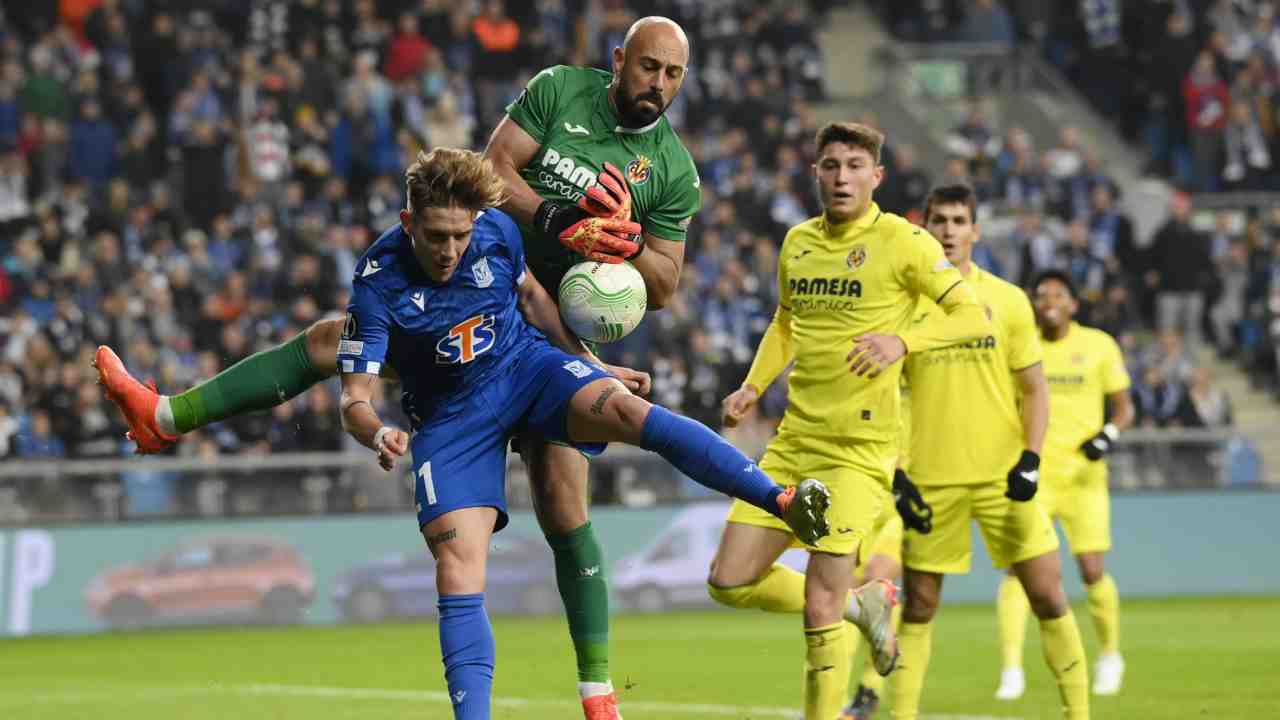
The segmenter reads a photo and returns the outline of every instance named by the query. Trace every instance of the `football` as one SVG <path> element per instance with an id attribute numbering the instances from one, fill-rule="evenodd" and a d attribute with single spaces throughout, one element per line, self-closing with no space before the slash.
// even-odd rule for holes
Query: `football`
<path id="1" fill-rule="evenodd" d="M 558 291 L 560 312 L 565 325 L 582 339 L 598 343 L 610 343 L 620 340 L 636 328 L 643 318 L 647 305 L 646 289 L 642 275 L 630 263 L 610 264 L 588 261 L 577 264 L 569 269 L 562 279 Z"/>

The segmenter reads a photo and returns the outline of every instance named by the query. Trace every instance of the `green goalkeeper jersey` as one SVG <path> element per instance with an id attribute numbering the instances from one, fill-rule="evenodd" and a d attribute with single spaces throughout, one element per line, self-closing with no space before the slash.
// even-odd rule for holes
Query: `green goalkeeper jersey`
<path id="1" fill-rule="evenodd" d="M 594 182 L 606 161 L 623 170 L 633 197 L 633 218 L 649 235 L 683 243 L 689 223 L 701 205 L 701 188 L 694 161 L 664 115 L 650 125 L 636 129 L 622 127 L 609 99 L 610 73 L 592 68 L 557 66 L 544 69 L 532 78 L 523 93 L 506 108 L 508 116 L 541 145 L 534 157 L 521 172 L 522 177 L 541 198 L 577 202 Z M 554 298 L 563 272 L 584 258 L 561 245 L 557 238 L 547 238 L 523 225 L 528 265 Z"/>

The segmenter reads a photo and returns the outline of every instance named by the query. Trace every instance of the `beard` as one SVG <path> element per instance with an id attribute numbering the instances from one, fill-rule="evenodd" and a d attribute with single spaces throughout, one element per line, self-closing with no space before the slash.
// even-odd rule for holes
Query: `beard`
<path id="1" fill-rule="evenodd" d="M 662 96 L 654 91 L 645 92 L 634 96 L 627 96 L 624 89 L 619 85 L 615 97 L 615 103 L 622 126 L 629 128 L 639 128 L 651 124 L 664 114 L 669 105 L 664 105 Z M 647 105 L 640 105 L 640 101 L 650 101 L 659 109 L 655 110 Z"/>

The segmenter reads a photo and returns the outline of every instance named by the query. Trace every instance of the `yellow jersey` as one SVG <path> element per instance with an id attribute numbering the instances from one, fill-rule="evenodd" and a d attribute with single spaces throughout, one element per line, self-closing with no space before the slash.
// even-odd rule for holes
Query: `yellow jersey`
<path id="1" fill-rule="evenodd" d="M 1044 368 L 1050 392 L 1050 417 L 1043 452 L 1045 464 L 1055 475 L 1058 466 L 1070 467 L 1074 463 L 1086 461 L 1080 446 L 1103 429 L 1105 413 L 1105 397 L 1109 394 L 1129 389 L 1130 381 L 1121 349 L 1110 335 L 1100 330 L 1071 322 L 1064 337 L 1056 341 L 1044 340 Z"/>
<path id="2" fill-rule="evenodd" d="M 993 324 L 990 333 L 980 339 L 907 356 L 904 372 L 911 422 L 904 466 L 915 483 L 922 486 L 958 485 L 1003 480 L 1025 448 L 1020 410 L 1020 388 L 1015 374 L 1042 361 L 1042 349 L 1032 306 L 1023 290 L 975 266 L 966 278 Z M 932 303 L 922 299 L 914 323 L 935 322 L 939 311 Z"/>
<path id="3" fill-rule="evenodd" d="M 783 242 L 778 263 L 779 307 L 759 347 L 746 382 L 762 392 L 794 358 L 795 366 L 789 378 L 789 405 L 781 425 L 784 429 L 816 436 L 896 441 L 899 422 L 899 380 L 902 364 L 896 362 L 875 378 L 853 374 L 848 359 L 855 337 L 869 333 L 899 334 L 910 353 L 983 335 L 988 333 L 988 323 L 971 290 L 944 256 L 940 244 L 924 230 L 896 215 L 883 213 L 873 202 L 866 213 L 854 220 L 832 226 L 823 215 L 792 227 Z M 907 329 L 918 298 L 923 296 L 940 303 L 952 320 L 927 328 Z"/>

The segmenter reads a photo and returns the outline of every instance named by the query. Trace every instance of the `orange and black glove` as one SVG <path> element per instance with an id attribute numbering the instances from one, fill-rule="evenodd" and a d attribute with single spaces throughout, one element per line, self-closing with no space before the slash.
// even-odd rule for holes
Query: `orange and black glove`
<path id="1" fill-rule="evenodd" d="M 562 245 L 592 261 L 614 264 L 636 257 L 643 249 L 641 227 L 630 219 L 631 197 L 625 181 L 615 166 L 605 162 L 605 171 L 598 176 L 598 181 L 576 205 L 550 200 L 542 202 L 535 213 L 532 225 L 546 236 L 557 238 Z"/>

